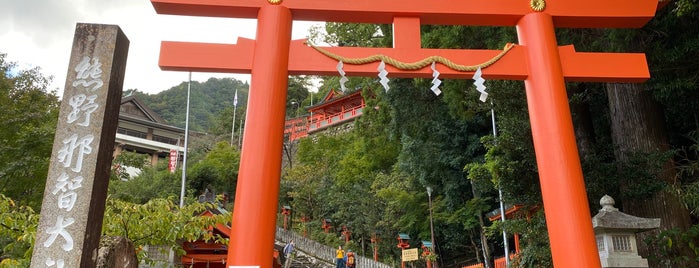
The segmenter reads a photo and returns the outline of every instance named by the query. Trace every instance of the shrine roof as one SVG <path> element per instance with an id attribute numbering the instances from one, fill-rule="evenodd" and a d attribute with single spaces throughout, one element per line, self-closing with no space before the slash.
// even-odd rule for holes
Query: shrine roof
<path id="1" fill-rule="evenodd" d="M 131 96 L 123 97 L 121 102 L 121 106 L 133 105 L 136 109 L 122 109 L 121 114 L 128 115 L 134 117 L 141 117 L 148 121 L 155 123 L 162 124 L 168 124 L 160 115 L 151 110 L 143 101 L 132 95 Z"/>
<path id="2" fill-rule="evenodd" d="M 175 126 L 170 125 L 158 114 L 152 110 L 142 101 L 135 96 L 126 96 L 128 97 L 123 97 L 120 105 L 119 120 L 122 121 L 126 121 L 138 124 L 155 128 L 174 132 L 183 134 L 186 130 Z"/>
<path id="3" fill-rule="evenodd" d="M 327 106 L 330 104 L 342 101 L 362 94 L 362 89 L 358 89 L 354 91 L 350 92 L 343 93 L 338 91 L 334 89 L 332 89 L 323 97 L 322 101 L 321 101 L 316 104 L 307 107 L 308 110 L 312 110 L 316 108 Z"/>

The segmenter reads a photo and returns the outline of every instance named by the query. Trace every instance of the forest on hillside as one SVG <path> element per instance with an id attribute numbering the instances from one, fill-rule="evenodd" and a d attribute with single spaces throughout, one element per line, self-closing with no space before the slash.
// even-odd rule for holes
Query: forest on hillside
<path id="1" fill-rule="evenodd" d="M 190 128 L 194 131 L 217 135 L 230 133 L 233 116 L 233 109 L 236 108 L 237 125 L 244 119 L 250 87 L 246 81 L 241 81 L 234 78 L 210 78 L 204 82 L 193 81 L 190 83 L 185 81 L 164 91 L 153 94 L 147 94 L 135 89 L 126 90 L 125 95 L 135 95 L 170 124 L 181 128 L 185 127 L 187 100 L 187 89 L 190 88 Z M 306 100 L 313 93 L 309 93 L 310 77 L 300 76 L 290 78 L 287 95 L 287 114 L 292 115 L 298 110 L 303 113 L 304 107 L 309 106 L 311 101 L 304 103 L 298 102 L 302 105 L 291 105 L 298 100 Z M 237 105 L 233 105 L 237 93 Z"/>
<path id="2" fill-rule="evenodd" d="M 136 89 L 130 91 L 126 94 L 133 94 L 139 98 L 155 112 L 160 115 L 170 124 L 181 128 L 185 127 L 186 110 L 187 100 L 187 90 L 190 86 L 190 128 L 194 131 L 207 132 L 219 114 L 232 111 L 234 99 L 236 91 L 238 92 L 238 105 L 245 106 L 247 99 L 249 89 L 249 85 L 245 82 L 232 78 L 211 78 L 204 82 L 192 81 L 191 85 L 186 81 L 174 86 L 167 90 L 154 94 L 146 94 L 141 92 Z"/>
<path id="3" fill-rule="evenodd" d="M 290 152 L 282 172 L 279 205 L 293 208 L 291 229 L 334 247 L 340 244 L 367 257 L 377 245 L 380 261 L 400 266 L 400 250 L 396 246 L 396 233 L 409 234 L 411 247 L 416 247 L 434 231 L 435 254 L 429 257 L 441 267 L 458 267 L 479 262 L 491 262 L 504 254 L 502 229 L 508 232 L 511 249 L 514 232 L 520 234 L 521 251 L 514 261 L 516 267 L 553 267 L 544 213 L 555 214 L 543 209 L 537 164 L 533 146 L 525 88 L 521 81 L 486 81 L 489 102 L 480 102 L 472 80 L 443 80 L 440 96 L 431 92 L 431 79 L 390 79 L 390 91 L 386 91 L 376 78 L 350 78 L 346 88 L 362 89 L 368 108 L 354 124 L 354 131 L 341 135 L 320 135 L 297 142 L 284 142 L 285 152 Z M 557 29 L 558 45 L 574 44 L 577 51 L 645 52 L 652 78 L 643 84 L 607 83 L 566 83 L 567 91 L 586 188 L 589 211 L 593 216 L 600 209 L 599 200 L 605 194 L 612 196 L 621 211 L 635 216 L 661 219 L 660 229 L 638 235 L 639 251 L 655 267 L 699 267 L 699 108 L 699 3 L 692 0 L 672 1 L 641 29 Z M 26 264 L 33 242 L 30 232 L 42 199 L 60 101 L 46 87 L 48 83 L 38 69 L 19 70 L 0 53 L 0 104 L 6 112 L 0 114 L 0 180 L 0 221 L 13 228 L 0 228 L 1 263 Z M 205 190 L 235 196 L 240 150 L 229 144 L 234 92 L 238 90 L 237 118 L 244 119 L 249 85 L 233 79 L 211 79 L 203 83 L 191 83 L 191 128 L 209 135 L 194 141 L 187 171 L 187 202 L 191 204 Z M 179 210 L 172 200 L 178 200 L 181 171 L 168 173 L 165 166 L 144 167 L 143 174 L 127 182 L 116 176 L 110 182 L 110 206 L 115 207 L 105 219 L 104 234 L 124 234 L 119 225 L 127 214 L 136 221 L 127 226 L 137 246 L 159 243 L 177 248 L 177 239 L 191 239 L 204 234 L 188 232 L 170 235 L 149 232 L 168 227 L 159 220 Z M 422 25 L 420 34 L 424 48 L 501 49 L 507 43 L 518 42 L 515 28 Z M 325 23 L 324 32 L 313 37 L 333 45 L 391 47 L 391 25 Z M 173 125 L 184 127 L 187 82 L 156 95 L 134 92 Z M 290 77 L 287 114 L 301 111 L 326 91 L 339 88 L 339 77 L 322 77 L 320 92 L 311 95 L 307 77 Z M 504 222 L 489 222 L 487 216 L 499 207 L 499 188 L 507 205 L 520 205 L 530 214 Z M 123 154 L 114 163 L 144 165 L 138 155 Z M 326 234 L 321 227 L 321 219 L 331 219 L 337 230 Z M 348 244 L 339 236 L 342 225 L 353 232 Z M 496 113 L 497 138 L 492 134 L 491 111 Z M 187 222 L 186 215 L 180 215 L 178 223 Z"/>

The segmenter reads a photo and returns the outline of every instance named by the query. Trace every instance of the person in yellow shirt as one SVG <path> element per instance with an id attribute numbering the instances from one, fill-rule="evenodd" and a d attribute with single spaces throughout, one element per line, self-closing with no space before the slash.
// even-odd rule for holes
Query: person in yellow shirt
<path id="1" fill-rule="evenodd" d="M 342 246 L 338 246 L 338 248 L 336 251 L 336 268 L 345 268 L 344 253 L 344 249 L 343 251 Z"/>

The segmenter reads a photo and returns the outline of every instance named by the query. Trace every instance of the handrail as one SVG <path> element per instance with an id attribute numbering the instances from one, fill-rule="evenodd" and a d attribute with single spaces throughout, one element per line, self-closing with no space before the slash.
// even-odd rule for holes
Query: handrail
<path id="1" fill-rule="evenodd" d="M 336 113 L 326 116 L 322 119 L 311 118 L 308 124 L 308 131 L 316 130 L 327 127 L 334 124 L 347 120 L 352 119 L 363 114 L 363 110 L 364 106 L 360 107 L 356 107 L 342 112 Z"/>

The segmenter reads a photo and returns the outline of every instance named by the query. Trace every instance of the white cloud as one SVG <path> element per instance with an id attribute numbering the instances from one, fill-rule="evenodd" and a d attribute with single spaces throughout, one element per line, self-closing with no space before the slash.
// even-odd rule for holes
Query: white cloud
<path id="1" fill-rule="evenodd" d="M 256 19 L 233 19 L 162 15 L 157 15 L 149 0 L 122 0 L 118 1 L 104 0 L 28 0 L 22 1 L 0 0 L 2 8 L 0 12 L 0 52 L 8 54 L 8 59 L 18 63 L 23 67 L 41 67 L 42 73 L 55 77 L 51 87 L 57 89 L 60 97 L 65 82 L 74 31 L 76 23 L 118 24 L 130 41 L 129 53 L 124 83 L 124 90 L 136 88 L 147 93 L 157 93 L 187 80 L 188 74 L 184 72 L 161 71 L 157 65 L 161 41 L 181 41 L 223 43 L 234 43 L 238 37 L 255 38 Z M 225 74 L 193 73 L 193 80 L 204 81 L 211 77 L 233 77 L 240 80 L 249 81 L 249 75 L 237 74 Z M 309 26 L 319 22 L 294 22 L 294 30 L 292 35 L 294 39 L 306 38 Z"/>

